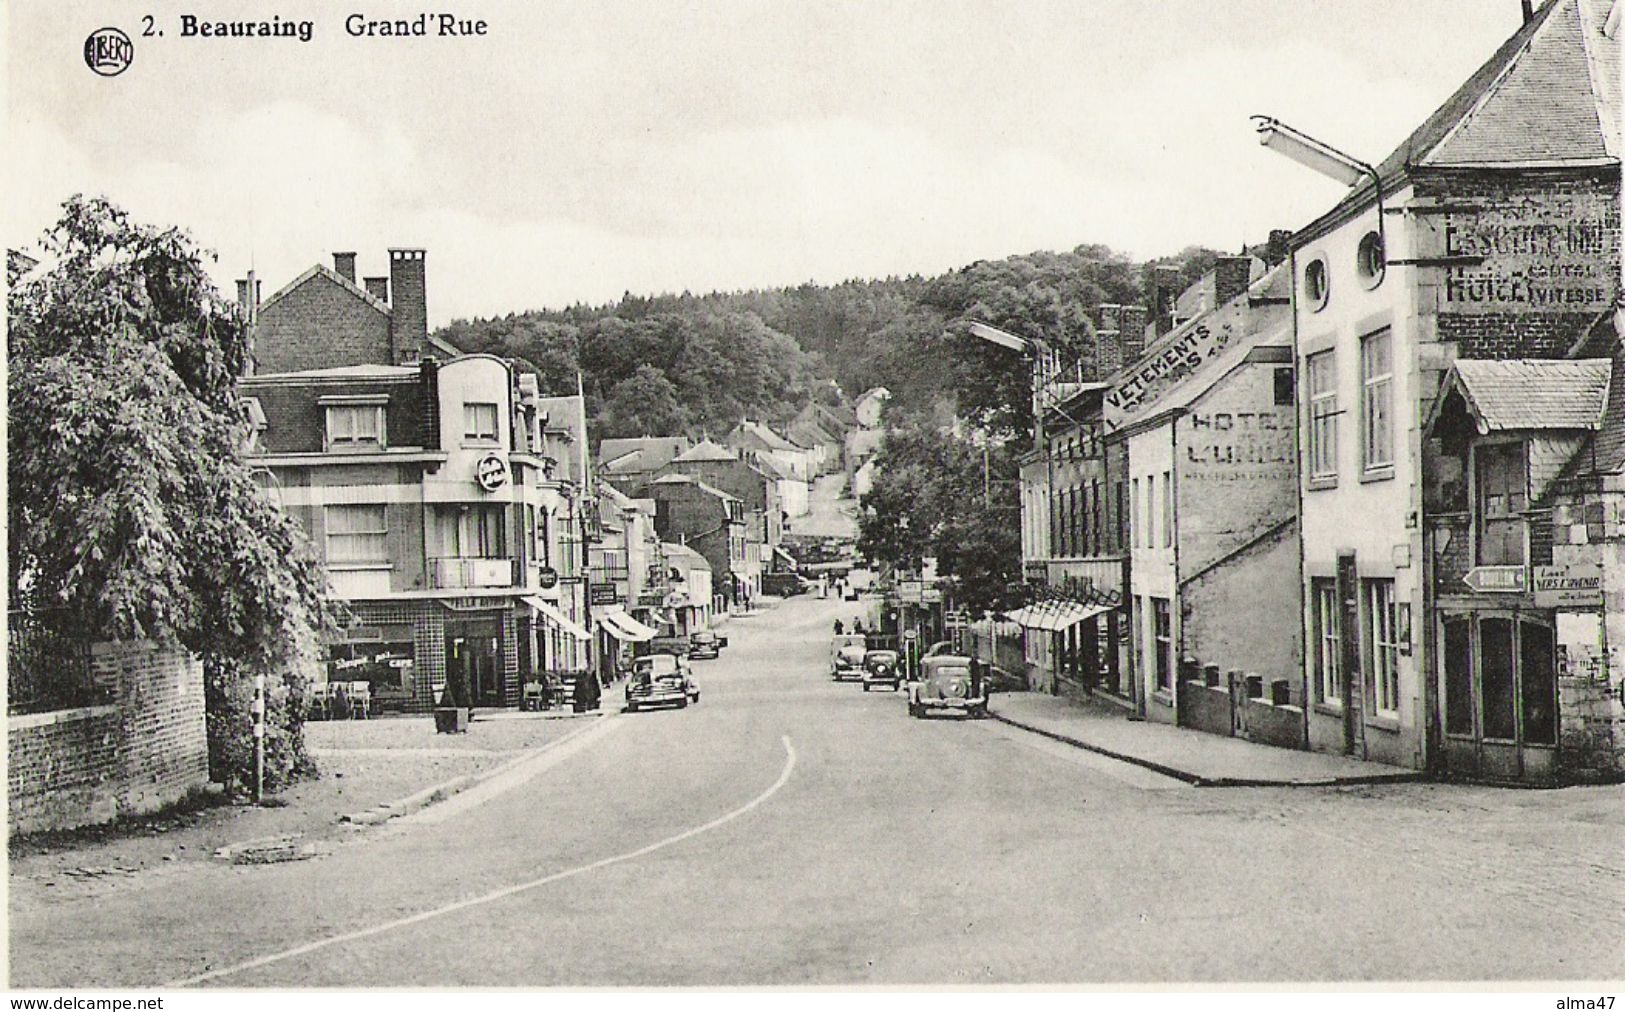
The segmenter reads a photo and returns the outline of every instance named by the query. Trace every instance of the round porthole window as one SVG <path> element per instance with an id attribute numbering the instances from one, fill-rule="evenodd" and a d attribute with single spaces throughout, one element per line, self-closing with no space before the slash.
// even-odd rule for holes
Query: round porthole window
<path id="1" fill-rule="evenodd" d="M 1366 233 L 1357 247 L 1357 269 L 1360 277 L 1367 288 L 1373 288 L 1382 282 L 1386 266 L 1385 251 L 1382 238 L 1376 231 Z"/>
<path id="2" fill-rule="evenodd" d="M 1308 306 L 1316 312 L 1326 305 L 1329 295 L 1329 277 L 1325 258 L 1316 258 L 1305 266 L 1303 280 L 1303 289 Z"/>

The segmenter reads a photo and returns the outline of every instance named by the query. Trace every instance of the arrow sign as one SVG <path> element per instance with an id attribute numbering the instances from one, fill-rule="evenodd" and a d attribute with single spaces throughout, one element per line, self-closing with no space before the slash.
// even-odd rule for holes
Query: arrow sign
<path id="1" fill-rule="evenodd" d="M 1526 572 L 1523 566 L 1516 565 L 1477 566 L 1464 575 L 1463 580 L 1475 593 L 1523 593 L 1526 588 Z"/>

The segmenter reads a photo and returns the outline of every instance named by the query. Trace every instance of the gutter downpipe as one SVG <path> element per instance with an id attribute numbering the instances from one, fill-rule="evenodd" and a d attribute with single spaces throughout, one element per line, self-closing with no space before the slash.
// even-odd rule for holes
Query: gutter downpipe
<path id="1" fill-rule="evenodd" d="M 1306 541 L 1304 529 L 1305 473 L 1302 442 L 1307 383 L 1300 356 L 1300 333 L 1297 295 L 1298 291 L 1295 249 L 1289 247 L 1287 260 L 1291 282 L 1290 286 L 1291 340 L 1293 351 L 1294 412 L 1298 421 L 1293 427 L 1294 458 L 1297 464 L 1294 475 L 1297 535 L 1299 619 L 1302 648 L 1300 654 L 1300 678 L 1303 719 L 1303 746 L 1306 751 L 1311 750 L 1310 730 L 1313 702 L 1310 692 L 1310 650 L 1318 651 L 1319 644 L 1314 639 L 1307 609 L 1308 599 L 1305 591 L 1306 573 Z"/>

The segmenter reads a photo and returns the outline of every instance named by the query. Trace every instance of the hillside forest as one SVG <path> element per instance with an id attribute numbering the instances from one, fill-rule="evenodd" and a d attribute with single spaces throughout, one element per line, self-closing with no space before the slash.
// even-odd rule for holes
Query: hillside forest
<path id="1" fill-rule="evenodd" d="M 1029 433 L 1028 366 L 1019 355 L 970 337 L 964 326 L 976 319 L 1067 349 L 1092 370 L 1091 327 L 1096 305 L 1142 301 L 1143 277 L 1150 266 L 1175 265 L 1188 284 L 1210 268 L 1216 252 L 1195 247 L 1143 264 L 1100 245 L 1083 245 L 1067 252 L 1039 252 L 973 264 L 933 277 L 914 276 L 708 294 L 625 295 L 614 303 L 545 309 L 450 323 L 437 334 L 465 351 L 491 353 L 528 362 L 540 375 L 545 392 L 573 393 L 580 373 L 595 438 L 675 434 L 721 436 L 744 416 L 777 424 L 794 416 L 808 401 L 854 396 L 875 385 L 890 389 L 892 412 L 947 420 L 956 414 L 998 438 Z"/>

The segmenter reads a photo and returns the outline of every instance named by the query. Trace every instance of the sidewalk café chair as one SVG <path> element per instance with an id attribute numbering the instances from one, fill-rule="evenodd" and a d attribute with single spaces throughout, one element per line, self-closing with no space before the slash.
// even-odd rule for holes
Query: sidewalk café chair
<path id="1" fill-rule="evenodd" d="M 347 694 L 348 704 L 348 717 L 352 719 L 368 719 L 370 715 L 371 692 L 370 683 L 365 681 L 351 681 L 349 685 L 349 690 Z"/>
<path id="2" fill-rule="evenodd" d="M 330 683 L 323 682 L 312 685 L 308 709 L 309 719 L 328 720 L 331 716 L 331 695 L 332 687 Z"/>

